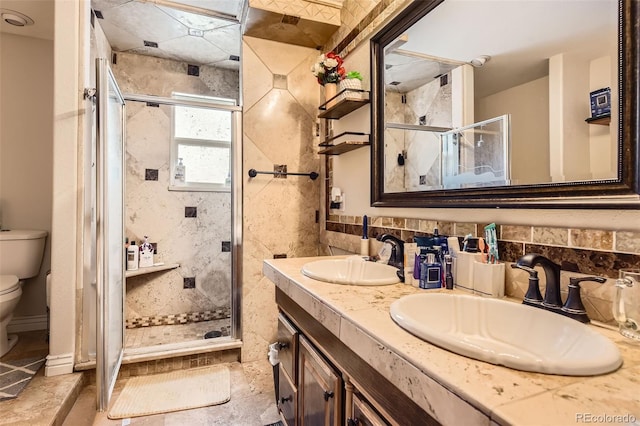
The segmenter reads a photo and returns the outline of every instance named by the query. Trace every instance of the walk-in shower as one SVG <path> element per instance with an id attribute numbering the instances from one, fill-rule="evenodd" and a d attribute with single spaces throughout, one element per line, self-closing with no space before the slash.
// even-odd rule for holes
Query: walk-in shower
<path id="1" fill-rule="evenodd" d="M 134 241 L 139 245 L 146 237 L 155 249 L 153 266 L 125 271 L 125 241 L 123 237 L 121 256 L 110 256 L 104 268 L 111 270 L 121 268 L 125 284 L 122 300 L 110 302 L 117 305 L 122 302 L 124 323 L 124 362 L 140 359 L 153 359 L 155 353 L 162 357 L 202 351 L 240 347 L 240 274 L 241 208 L 240 185 L 235 178 L 241 174 L 241 145 L 237 143 L 241 130 L 241 108 L 235 105 L 235 100 L 180 94 L 170 98 L 125 94 L 124 123 L 124 181 L 123 234 L 130 244 Z M 83 338 L 80 364 L 91 364 L 96 358 L 96 304 L 96 295 L 93 286 L 83 292 Z M 182 158 L 186 167 L 185 182 L 175 181 L 176 158 Z M 106 185 L 105 191 L 116 191 Z"/>
<path id="2" fill-rule="evenodd" d="M 238 322 L 233 319 L 233 251 L 232 164 L 235 130 L 240 112 L 234 100 L 179 93 L 167 99 L 129 94 L 125 95 L 127 136 L 125 146 L 126 182 L 125 199 L 125 234 L 130 241 L 140 242 L 146 238 L 155 247 L 154 266 L 126 272 L 125 353 L 142 348 L 205 339 L 205 334 L 231 338 L 239 337 Z M 177 164 L 181 164 L 185 171 L 178 173 Z"/>

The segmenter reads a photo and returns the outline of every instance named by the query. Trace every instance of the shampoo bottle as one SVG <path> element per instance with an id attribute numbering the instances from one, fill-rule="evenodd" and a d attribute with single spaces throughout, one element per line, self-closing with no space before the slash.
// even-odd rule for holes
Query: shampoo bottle
<path id="1" fill-rule="evenodd" d="M 127 270 L 137 270 L 139 265 L 139 248 L 133 239 L 127 249 Z"/>

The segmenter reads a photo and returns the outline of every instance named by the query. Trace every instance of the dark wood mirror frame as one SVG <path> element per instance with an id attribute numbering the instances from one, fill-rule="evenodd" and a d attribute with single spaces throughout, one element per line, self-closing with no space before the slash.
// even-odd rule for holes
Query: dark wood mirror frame
<path id="1" fill-rule="evenodd" d="M 619 0 L 618 73 L 619 97 L 618 160 L 618 179 L 608 180 L 495 187 L 394 193 L 384 193 L 384 47 L 391 42 L 444 0 L 425 0 L 413 2 L 371 39 L 371 120 L 372 138 L 371 161 L 371 206 L 382 207 L 513 208 L 547 208 L 640 209 L 640 104 L 640 40 L 640 0 Z"/>

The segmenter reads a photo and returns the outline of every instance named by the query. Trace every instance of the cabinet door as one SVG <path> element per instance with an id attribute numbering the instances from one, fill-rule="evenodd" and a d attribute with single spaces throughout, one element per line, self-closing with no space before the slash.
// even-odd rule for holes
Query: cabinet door
<path id="1" fill-rule="evenodd" d="M 386 426 L 390 423 L 385 422 L 369 404 L 366 400 L 361 399 L 357 393 L 353 393 L 353 397 L 352 408 L 353 416 L 347 420 L 347 426 Z"/>
<path id="2" fill-rule="evenodd" d="M 282 415 L 284 421 L 287 426 L 297 426 L 297 406 L 296 402 L 298 397 L 296 389 L 289 377 L 281 367 L 279 370 L 279 384 L 278 382 L 279 389 L 277 405 Z"/>
<path id="3" fill-rule="evenodd" d="M 341 411 L 342 383 L 340 376 L 323 358 L 303 336 L 299 336 L 299 381 L 298 385 L 299 401 L 298 405 L 300 425 L 313 426 L 337 426 L 341 424 L 341 419 L 343 415 Z"/>
<path id="4" fill-rule="evenodd" d="M 278 355 L 280 360 L 280 365 L 285 371 L 294 384 L 297 385 L 296 364 L 297 357 L 298 333 L 295 328 L 281 312 L 278 318 L 278 333 L 279 351 Z"/>

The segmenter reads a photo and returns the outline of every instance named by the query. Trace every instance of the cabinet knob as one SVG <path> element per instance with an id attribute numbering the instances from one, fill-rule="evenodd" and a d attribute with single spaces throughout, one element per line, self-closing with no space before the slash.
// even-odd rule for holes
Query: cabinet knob
<path id="1" fill-rule="evenodd" d="M 327 401 L 334 396 L 334 392 L 332 391 L 325 391 L 324 393 L 324 397 L 325 401 Z"/>
<path id="2" fill-rule="evenodd" d="M 355 419 L 349 418 L 347 421 L 347 426 L 358 426 L 360 423 L 358 419 L 356 417 Z"/>

